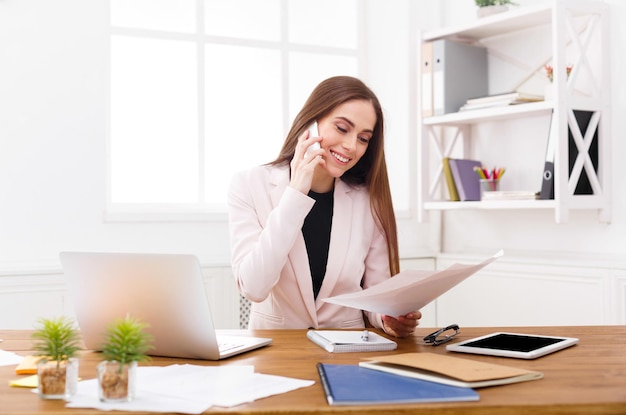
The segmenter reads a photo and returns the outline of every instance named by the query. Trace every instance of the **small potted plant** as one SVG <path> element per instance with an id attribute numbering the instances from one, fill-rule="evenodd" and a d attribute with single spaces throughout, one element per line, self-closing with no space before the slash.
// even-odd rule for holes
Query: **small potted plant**
<path id="1" fill-rule="evenodd" d="M 507 11 L 509 5 L 518 5 L 510 0 L 475 0 L 476 5 L 480 8 L 477 11 L 478 17 L 482 17 L 497 13 Z"/>
<path id="2" fill-rule="evenodd" d="M 553 81 L 553 68 L 551 65 L 546 64 L 544 67 L 546 74 L 546 75 L 550 82 L 551 84 Z M 569 79 L 569 77 L 573 68 L 573 64 L 570 64 L 566 66 L 566 78 Z"/>
<path id="3" fill-rule="evenodd" d="M 37 363 L 38 389 L 39 396 L 44 399 L 68 399 L 75 394 L 77 386 L 79 361 L 76 357 L 77 353 L 80 349 L 79 343 L 80 339 L 79 332 L 70 319 L 66 317 L 48 319 L 44 318 L 39 320 L 39 326 L 31 337 L 35 340 L 34 349 L 41 358 Z"/>
<path id="4" fill-rule="evenodd" d="M 108 327 L 102 349 L 104 361 L 97 366 L 99 390 L 99 397 L 101 401 L 131 401 L 135 394 L 136 370 L 138 362 L 148 361 L 150 357 L 146 354 L 152 347 L 152 336 L 143 330 L 149 325 L 128 315 L 123 319 L 118 319 Z"/>
<path id="5" fill-rule="evenodd" d="M 544 67 L 546 76 L 550 82 L 545 87 L 544 99 L 547 101 L 553 100 L 555 92 L 553 85 L 552 86 L 553 81 L 554 71 L 551 65 L 546 64 Z M 566 79 L 568 79 L 574 66 L 570 64 L 566 66 Z"/>

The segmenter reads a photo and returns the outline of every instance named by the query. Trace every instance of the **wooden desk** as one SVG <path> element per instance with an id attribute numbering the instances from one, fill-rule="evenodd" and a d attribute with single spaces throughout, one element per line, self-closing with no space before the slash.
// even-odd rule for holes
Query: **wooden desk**
<path id="1" fill-rule="evenodd" d="M 259 400 L 233 408 L 211 408 L 207 414 L 268 414 L 272 413 L 291 414 L 333 413 L 366 415 L 371 414 L 435 414 L 440 415 L 461 414 L 465 415 L 550 414 L 626 414 L 626 325 L 595 327 L 462 328 L 457 340 L 466 339 L 495 331 L 504 330 L 533 334 L 546 334 L 579 337 L 579 345 L 532 361 L 484 356 L 461 354 L 455 356 L 543 371 L 545 377 L 540 380 L 509 385 L 478 389 L 480 400 L 475 402 L 361 406 L 328 406 L 316 370 L 316 362 L 355 364 L 372 353 L 352 353 L 330 354 L 305 338 L 305 330 L 254 331 L 255 335 L 274 338 L 271 346 L 219 362 L 191 360 L 187 362 L 203 365 L 253 365 L 258 373 L 272 374 L 317 381 L 313 386 Z M 8 387 L 8 381 L 19 377 L 14 372 L 14 366 L 0 367 L 0 413 L 5 414 L 103 414 L 99 410 L 65 409 L 63 401 L 43 401 L 30 390 Z M 0 348 L 27 355 L 31 346 L 30 331 L 0 331 Z M 426 352 L 447 353 L 444 346 L 433 347 L 419 344 L 419 339 L 433 330 L 420 328 L 415 338 L 399 339 L 397 352 Z M 85 352 L 80 359 L 80 376 L 85 379 L 95 377 L 95 367 L 101 357 L 97 353 Z M 162 366 L 186 361 L 181 359 L 155 358 L 151 364 Z"/>

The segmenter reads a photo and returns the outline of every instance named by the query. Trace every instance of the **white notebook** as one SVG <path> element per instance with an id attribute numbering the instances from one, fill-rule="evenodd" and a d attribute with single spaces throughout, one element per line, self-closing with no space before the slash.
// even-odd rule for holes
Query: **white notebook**
<path id="1" fill-rule="evenodd" d="M 310 329 L 307 333 L 307 338 L 326 350 L 331 353 L 352 352 L 366 352 L 395 350 L 397 347 L 397 343 L 369 330 L 318 330 Z"/>

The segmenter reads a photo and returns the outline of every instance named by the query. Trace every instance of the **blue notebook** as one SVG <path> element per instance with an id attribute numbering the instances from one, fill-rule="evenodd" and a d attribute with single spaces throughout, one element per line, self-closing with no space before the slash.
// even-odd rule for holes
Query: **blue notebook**
<path id="1" fill-rule="evenodd" d="M 480 399 L 478 394 L 474 389 L 446 385 L 387 373 L 361 367 L 357 365 L 347 365 L 318 363 L 317 367 L 321 382 L 329 405 L 360 405 L 383 404 L 441 402 L 464 401 L 476 401 Z"/>

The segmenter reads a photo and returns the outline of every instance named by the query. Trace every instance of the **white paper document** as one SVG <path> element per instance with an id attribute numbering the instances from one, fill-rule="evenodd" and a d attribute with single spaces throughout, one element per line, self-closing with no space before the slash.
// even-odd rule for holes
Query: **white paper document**
<path id="1" fill-rule="evenodd" d="M 409 270 L 400 272 L 391 278 L 381 283 L 361 291 L 336 296 L 323 299 L 325 302 L 383 314 L 395 317 L 420 309 L 465 279 L 503 255 L 503 251 L 501 249 L 497 254 L 478 264 L 470 265 L 455 264 L 442 271 Z"/>
<path id="2" fill-rule="evenodd" d="M 115 410 L 134 411 L 171 412 L 187 414 L 201 414 L 212 406 L 231 407 L 266 397 L 309 386 L 316 383 L 312 380 L 305 380 L 255 373 L 253 366 L 212 366 L 208 367 L 185 364 L 162 367 L 139 367 L 137 373 L 137 390 L 135 399 L 130 402 L 102 402 L 98 399 L 96 378 L 79 382 L 77 394 L 65 405 L 69 408 L 93 408 L 106 411 Z"/>
<path id="3" fill-rule="evenodd" d="M 17 365 L 23 361 L 24 357 L 12 352 L 1 350 L 0 351 L 0 366 L 4 366 Z"/>

